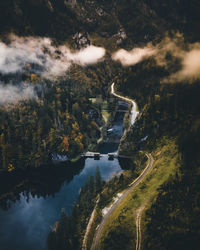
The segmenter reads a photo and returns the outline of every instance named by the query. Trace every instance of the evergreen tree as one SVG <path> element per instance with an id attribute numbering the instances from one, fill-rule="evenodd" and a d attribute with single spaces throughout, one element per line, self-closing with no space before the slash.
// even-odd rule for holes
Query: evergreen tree
<path id="1" fill-rule="evenodd" d="M 101 191 L 102 187 L 102 180 L 100 172 L 98 165 L 96 169 L 95 180 L 95 192 L 97 193 Z"/>

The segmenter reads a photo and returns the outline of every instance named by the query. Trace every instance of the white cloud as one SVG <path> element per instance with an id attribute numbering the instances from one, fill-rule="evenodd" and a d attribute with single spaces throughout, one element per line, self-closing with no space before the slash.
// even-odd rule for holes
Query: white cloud
<path id="1" fill-rule="evenodd" d="M 28 64 L 34 64 L 40 66 L 31 69 L 37 73 L 41 73 L 44 77 L 55 76 L 59 76 L 64 75 L 69 68 L 72 63 L 78 64 L 82 66 L 85 66 L 90 64 L 94 64 L 102 60 L 105 54 L 105 48 L 97 47 L 92 45 L 79 51 L 72 52 L 67 46 L 53 46 L 52 41 L 48 38 L 42 38 L 26 37 L 24 38 L 15 36 L 11 36 L 10 39 L 11 40 L 9 44 L 6 44 L 0 41 L 0 73 L 6 74 L 19 72 L 23 70 Z"/>
<path id="2" fill-rule="evenodd" d="M 158 66 L 163 67 L 170 72 L 176 67 L 172 66 L 175 61 L 181 63 L 176 65 L 181 67 L 175 72 L 171 73 L 169 77 L 162 79 L 161 82 L 167 82 L 171 83 L 178 82 L 182 82 L 186 81 L 190 83 L 200 78 L 200 43 L 196 43 L 192 44 L 186 43 L 182 34 L 176 33 L 172 38 L 167 35 L 161 41 L 155 45 L 150 44 L 152 43 L 147 44 L 147 46 L 143 48 L 134 48 L 133 50 L 129 51 L 122 49 L 116 52 L 112 55 L 112 59 L 116 61 L 120 61 L 122 65 L 127 66 L 135 65 L 140 62 L 152 56 Z"/>
<path id="3" fill-rule="evenodd" d="M 38 57 L 37 59 L 37 54 L 35 53 L 33 53 L 25 48 L 24 49 L 20 47 L 8 46 L 1 42 L 0 43 L 0 72 L 5 74 L 10 73 L 14 73 L 22 69 L 25 64 L 29 62 L 30 63 L 42 64 L 41 63 L 41 62 Z"/>
<path id="4" fill-rule="evenodd" d="M 101 60 L 105 55 L 105 49 L 101 47 L 97 47 L 92 45 L 85 48 L 75 53 L 69 53 L 69 57 L 71 60 L 72 61 L 77 64 L 84 65 L 82 66 L 87 65 L 94 64 Z"/>
<path id="5" fill-rule="evenodd" d="M 19 37 L 12 34 L 9 38 L 9 43 L 5 43 L 0 40 L 0 73 L 5 74 L 10 74 L 14 73 L 27 72 L 39 74 L 43 77 L 48 78 L 65 75 L 70 66 L 74 63 L 79 65 L 84 66 L 97 63 L 104 58 L 105 54 L 105 48 L 97 47 L 92 45 L 78 51 L 72 51 L 66 46 L 54 46 L 50 38 Z M 34 98 L 38 98 L 34 90 L 34 87 L 23 82 L 16 84 L 10 83 L 6 85 L 0 82 L 0 105 L 8 104 L 12 104 L 20 101 Z"/>
<path id="6" fill-rule="evenodd" d="M 119 50 L 112 55 L 112 59 L 116 61 L 120 61 L 122 65 L 127 66 L 129 66 L 134 65 L 151 56 L 155 54 L 156 51 L 153 49 L 149 47 L 144 47 L 146 48 L 134 48 L 133 50 L 129 51 L 122 49 Z"/>
<path id="7" fill-rule="evenodd" d="M 192 82 L 198 79 L 200 79 L 200 48 L 198 49 L 194 49 L 188 52 L 182 53 L 182 69 L 172 74 L 167 78 L 162 81 L 164 82 L 172 82 L 170 83 L 178 82 L 182 82 L 186 81 L 191 83 Z"/>

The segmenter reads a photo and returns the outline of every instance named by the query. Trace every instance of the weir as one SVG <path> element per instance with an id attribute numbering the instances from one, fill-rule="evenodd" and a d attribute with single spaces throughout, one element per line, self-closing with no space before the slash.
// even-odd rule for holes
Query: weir
<path id="1" fill-rule="evenodd" d="M 98 152 L 85 152 L 87 153 L 83 153 L 82 156 L 82 157 L 89 158 L 95 158 L 93 159 L 98 160 L 102 157 L 108 157 L 109 160 L 113 160 L 117 158 L 125 158 L 130 159 L 133 157 L 131 156 L 127 156 L 118 154 L 118 152 L 114 153 L 102 154 Z"/>

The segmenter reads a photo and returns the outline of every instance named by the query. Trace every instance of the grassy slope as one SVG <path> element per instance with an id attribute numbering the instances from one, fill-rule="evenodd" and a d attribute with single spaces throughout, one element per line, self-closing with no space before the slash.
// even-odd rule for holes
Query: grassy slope
<path id="1" fill-rule="evenodd" d="M 108 104 L 106 100 L 102 100 L 102 102 L 97 101 L 97 98 L 90 98 L 90 100 L 94 105 L 101 106 L 101 113 L 105 123 L 107 124 L 110 118 L 110 113 L 107 108 Z"/>
<path id="2" fill-rule="evenodd" d="M 135 225 L 136 211 L 141 207 L 145 207 L 144 211 L 150 207 L 153 200 L 155 200 L 158 193 L 159 187 L 169 179 L 174 177 L 179 172 L 179 168 L 181 164 L 180 156 L 174 139 L 168 139 L 164 138 L 160 144 L 153 150 L 152 155 L 155 160 L 153 167 L 149 175 L 138 185 L 136 189 L 127 196 L 120 205 L 110 217 L 106 225 L 103 230 L 102 235 L 100 242 L 100 249 L 135 249 L 135 245 L 136 231 Z M 142 233 L 146 229 L 142 222 Z M 144 219 L 144 212 L 142 217 Z"/>

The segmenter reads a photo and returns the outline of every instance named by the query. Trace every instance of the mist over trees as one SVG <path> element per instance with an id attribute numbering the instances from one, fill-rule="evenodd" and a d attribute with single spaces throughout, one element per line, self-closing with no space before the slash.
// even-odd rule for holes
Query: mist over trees
<path id="1" fill-rule="evenodd" d="M 185 40 L 184 51 L 189 51 L 190 44 L 196 44 L 200 39 L 199 25 L 200 21 L 200 3 L 196 0 L 136 0 L 126 1 L 122 0 L 100 1 L 77 0 L 75 5 L 68 4 L 63 0 L 54 1 L 16 0 L 0 0 L 0 28 L 1 40 L 7 45 L 9 33 L 14 33 L 20 36 L 33 36 L 50 37 L 55 45 L 66 43 L 70 48 L 77 49 L 92 44 L 106 48 L 107 52 L 103 63 L 81 69 L 76 64 L 70 70 L 71 80 L 67 77 L 56 82 L 41 79 L 39 75 L 35 74 L 31 69 L 37 65 L 26 65 L 19 74 L 0 74 L 0 81 L 5 89 L 1 92 L 4 97 L 9 84 L 12 83 L 12 105 L 4 102 L 0 107 L 0 169 L 11 172 L 17 169 L 27 169 L 31 167 L 38 167 L 49 162 L 54 152 L 61 155 L 67 155 L 70 159 L 75 157 L 87 149 L 88 145 L 95 144 L 100 135 L 99 128 L 102 124 L 100 110 L 94 107 L 88 98 L 103 95 L 108 91 L 109 84 L 114 81 L 118 91 L 123 95 L 136 99 L 140 111 L 140 115 L 133 129 L 129 131 L 125 139 L 120 143 L 121 150 L 131 152 L 142 149 L 151 151 L 164 136 L 175 139 L 183 160 L 180 177 L 170 180 L 160 188 L 157 198 L 153 202 L 150 209 L 146 213 L 146 225 L 143 249 L 197 249 L 200 236 L 199 227 L 200 197 L 199 193 L 200 157 L 200 119 L 199 115 L 200 105 L 200 83 L 199 76 L 192 81 L 188 78 L 188 71 L 179 82 L 162 81 L 175 73 L 180 72 L 185 61 L 175 57 L 173 53 L 166 53 L 164 59 L 171 63 L 164 66 L 157 64 L 154 56 L 133 66 L 123 68 L 120 64 L 111 60 L 112 53 L 122 48 L 130 51 L 137 46 L 142 47 L 149 43 L 159 44 L 167 32 L 169 36 L 177 32 L 182 34 Z M 78 204 L 74 207 L 72 215 L 68 216 L 63 210 L 61 220 L 48 237 L 48 246 L 50 250 L 79 249 L 86 225 L 86 221 L 95 205 L 95 197 L 102 191 L 102 182 L 98 169 L 95 176 L 90 178 L 80 192 Z M 110 232 L 111 243 L 123 250 L 129 239 L 120 232 L 124 229 L 120 227 L 120 231 Z M 30 82 L 30 87 L 28 93 L 20 86 L 22 82 Z M 125 236 L 125 242 L 112 242 L 121 235 Z M 91 116 L 91 109 L 95 112 L 97 119 Z M 194 66 L 187 62 L 187 66 L 194 70 Z M 198 53 L 194 58 L 199 63 Z M 195 68 L 195 73 L 199 71 L 199 66 Z M 148 140 L 142 141 L 143 137 Z"/>
<path id="2" fill-rule="evenodd" d="M 1 168 L 7 170 L 12 165 L 13 169 L 32 167 L 38 167 L 51 161 L 52 153 L 67 155 L 70 159 L 80 154 L 89 143 L 94 142 L 99 136 L 99 131 L 96 122 L 89 116 L 89 112 L 92 107 L 92 105 L 90 101 L 84 97 L 82 88 L 77 81 L 68 80 L 57 83 L 43 82 L 42 84 L 43 88 L 37 91 L 38 100 L 27 100 L 17 103 L 14 108 L 12 103 L 10 107 L 5 108 L 5 106 L 0 107 L 0 135 L 0 150 Z M 71 88 L 75 88 L 75 85 L 79 85 L 79 91 L 73 92 Z"/>

